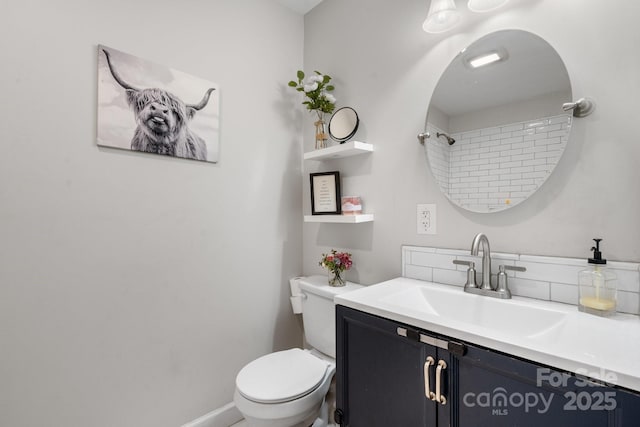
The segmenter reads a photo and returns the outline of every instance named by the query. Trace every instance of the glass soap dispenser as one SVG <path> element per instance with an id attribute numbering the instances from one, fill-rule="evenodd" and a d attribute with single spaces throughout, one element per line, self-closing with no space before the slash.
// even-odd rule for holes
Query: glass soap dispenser
<path id="1" fill-rule="evenodd" d="M 578 307 L 580 311 L 601 316 L 609 316 L 616 312 L 617 290 L 617 279 L 615 274 L 606 268 L 606 259 L 603 259 L 600 250 L 599 245 L 602 239 L 595 238 L 596 246 L 591 248 L 594 253 L 592 258 L 588 258 L 588 268 L 579 272 L 578 278 L 579 290 L 579 302 Z"/>

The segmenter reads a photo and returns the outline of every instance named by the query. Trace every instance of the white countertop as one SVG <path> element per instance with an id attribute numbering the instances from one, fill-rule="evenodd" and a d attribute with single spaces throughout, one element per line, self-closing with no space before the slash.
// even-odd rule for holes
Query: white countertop
<path id="1" fill-rule="evenodd" d="M 567 313 L 562 323 L 541 334 L 527 336 L 500 329 L 500 325 L 485 327 L 455 320 L 455 315 L 443 317 L 415 307 L 396 305 L 389 296 L 418 286 L 423 287 L 427 300 L 429 291 L 463 292 L 462 288 L 405 278 L 398 278 L 336 296 L 335 303 L 437 333 L 510 354 L 533 361 L 630 389 L 640 392 L 640 317 L 633 315 L 617 314 L 607 319 L 579 312 L 576 306 L 547 301 L 518 297 L 505 301 L 513 306 L 525 305 Z M 513 319 L 506 318 L 503 322 L 512 322 Z M 473 296 L 479 298 L 490 298 L 485 296 Z"/>

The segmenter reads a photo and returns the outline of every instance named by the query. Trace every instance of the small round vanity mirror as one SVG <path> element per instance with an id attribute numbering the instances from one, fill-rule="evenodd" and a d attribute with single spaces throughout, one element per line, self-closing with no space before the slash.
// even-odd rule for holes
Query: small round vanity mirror
<path id="1" fill-rule="evenodd" d="M 460 52 L 443 73 L 433 93 L 427 115 L 425 132 L 429 135 L 424 141 L 429 166 L 438 185 L 451 202 L 466 210 L 486 213 L 504 210 L 524 201 L 545 182 L 562 156 L 571 131 L 572 115 L 562 109 L 563 104 L 572 100 L 571 85 L 567 71 L 558 53 L 543 39 L 526 31 L 516 30 L 503 30 L 484 36 Z"/>
<path id="2" fill-rule="evenodd" d="M 354 109 L 350 107 L 343 107 L 334 112 L 329 122 L 328 127 L 329 134 L 333 140 L 343 143 L 353 137 L 358 129 L 359 121 L 358 115 Z"/>

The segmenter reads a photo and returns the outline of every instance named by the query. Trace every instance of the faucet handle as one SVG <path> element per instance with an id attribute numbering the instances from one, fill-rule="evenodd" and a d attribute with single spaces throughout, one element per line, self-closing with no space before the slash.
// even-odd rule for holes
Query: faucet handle
<path id="1" fill-rule="evenodd" d="M 508 286 L 508 277 L 505 270 L 518 271 L 522 272 L 527 270 L 525 267 L 508 265 L 499 265 L 499 272 L 497 275 L 497 285 L 495 291 L 503 295 L 507 298 L 511 298 L 511 293 Z"/>
<path id="2" fill-rule="evenodd" d="M 499 270 L 500 272 L 504 272 L 504 270 L 518 271 L 522 272 L 526 271 L 526 267 L 507 265 L 499 265 Z"/>
<path id="3" fill-rule="evenodd" d="M 476 288 L 477 286 L 476 281 L 476 277 L 475 262 L 471 261 L 457 260 L 453 260 L 453 263 L 457 265 L 465 265 L 469 267 L 467 270 L 467 278 L 466 282 L 464 286 L 465 289 L 472 288 Z"/>
<path id="4" fill-rule="evenodd" d="M 475 268 L 475 262 L 471 261 L 457 260 L 452 260 L 453 264 L 460 265 L 465 265 L 470 267 L 471 268 Z"/>

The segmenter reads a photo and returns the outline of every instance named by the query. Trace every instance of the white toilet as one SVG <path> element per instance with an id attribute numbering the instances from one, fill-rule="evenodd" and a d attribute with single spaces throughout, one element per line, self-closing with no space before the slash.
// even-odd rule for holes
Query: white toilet
<path id="1" fill-rule="evenodd" d="M 306 341 L 313 349 L 305 350 L 296 348 L 265 355 L 247 364 L 237 375 L 234 402 L 250 427 L 326 427 L 328 422 L 328 405 L 325 399 L 330 387 L 335 371 L 335 306 L 333 300 L 335 295 L 361 288 L 361 285 L 349 284 L 343 287 L 329 287 L 326 276 L 311 276 L 311 277 L 291 279 L 292 299 L 294 313 L 302 313 Z"/>

